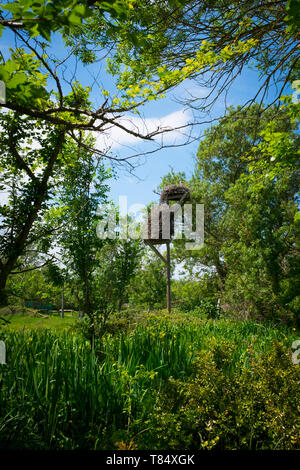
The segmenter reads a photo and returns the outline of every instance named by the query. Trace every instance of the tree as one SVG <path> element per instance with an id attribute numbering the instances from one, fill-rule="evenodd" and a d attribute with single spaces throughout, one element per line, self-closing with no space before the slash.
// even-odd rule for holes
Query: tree
<path id="1" fill-rule="evenodd" d="M 140 240 L 134 240 L 128 239 L 126 240 L 117 240 L 113 248 L 115 253 L 114 268 L 116 271 L 116 287 L 118 291 L 118 311 L 120 312 L 126 296 L 128 287 L 132 279 L 140 266 L 141 260 L 142 255 L 144 251 Z"/>
<path id="2" fill-rule="evenodd" d="M 182 249 L 180 240 L 176 240 L 178 260 L 184 260 L 190 268 L 201 272 L 205 266 L 217 273 L 219 282 L 219 294 L 230 306 L 238 311 L 250 311 L 254 314 L 271 315 L 284 309 L 294 309 L 296 290 L 299 280 L 298 267 L 298 249 L 295 241 L 298 232 L 297 223 L 294 219 L 297 209 L 297 194 L 299 183 L 299 137 L 297 131 L 297 124 L 291 117 L 291 109 L 283 107 L 279 113 L 270 107 L 257 121 L 257 104 L 246 110 L 241 110 L 237 114 L 234 109 L 230 110 L 227 117 L 205 132 L 205 137 L 199 145 L 195 172 L 188 184 L 192 191 L 193 202 L 204 203 L 205 211 L 205 244 L 202 250 L 190 254 Z M 177 175 L 169 174 L 163 182 L 170 181 Z"/>
<path id="3" fill-rule="evenodd" d="M 300 305 L 299 301 L 300 273 L 299 232 L 299 169 L 299 135 L 297 131 L 300 104 L 299 100 L 295 102 L 286 96 L 282 111 L 288 127 L 282 128 L 275 120 L 268 122 L 260 135 L 261 141 L 251 149 L 248 159 L 248 173 L 242 175 L 235 185 L 229 188 L 225 196 L 229 206 L 225 223 L 232 232 L 232 242 L 230 248 L 226 242 L 223 248 L 225 257 L 231 265 L 231 272 L 226 282 L 226 297 L 231 301 L 247 303 L 252 311 L 257 312 L 264 317 L 270 316 L 291 321 L 299 320 Z M 233 223 L 233 218 L 240 220 L 239 224 Z M 235 255 L 237 247 L 239 251 L 239 258 Z"/>
<path id="4" fill-rule="evenodd" d="M 66 295 L 66 288 L 67 274 L 66 270 L 60 267 L 55 264 L 49 263 L 46 268 L 45 271 L 46 278 L 56 287 L 59 288 L 61 295 L 61 305 L 60 303 L 61 311 L 61 317 L 64 318 L 64 314 Z"/>
<path id="5" fill-rule="evenodd" d="M 107 195 L 109 187 L 106 183 L 111 176 L 110 170 L 105 169 L 104 165 L 90 152 L 86 151 L 84 147 L 75 144 L 70 140 L 66 143 L 66 152 L 69 157 L 71 164 L 65 167 L 60 180 L 60 185 L 57 190 L 58 203 L 62 210 L 60 218 L 54 222 L 61 227 L 57 233 L 56 243 L 61 249 L 61 259 L 72 278 L 73 288 L 78 300 L 80 310 L 89 316 L 97 308 L 96 301 L 97 297 L 95 293 L 96 289 L 94 277 L 94 272 L 98 264 L 97 254 L 103 245 L 103 241 L 96 236 L 97 214 L 97 208 L 100 203 L 108 202 Z M 87 145 L 92 140 L 87 138 L 81 141 Z M 53 214 L 56 220 L 56 213 Z"/>
<path id="6" fill-rule="evenodd" d="M 204 97 L 198 97 L 196 92 L 187 100 L 195 112 L 203 111 L 207 120 L 206 112 L 222 93 L 227 93 L 231 85 L 244 69 L 254 64 L 260 74 L 261 81 L 253 97 L 249 100 L 250 104 L 260 99 L 262 104 L 268 91 L 276 86 L 274 102 L 280 97 L 285 85 L 299 77 L 299 18 L 297 14 L 298 0 L 291 0 L 287 3 L 283 0 L 251 0 L 244 2 L 237 0 L 190 0 L 179 2 L 151 2 L 147 0 L 135 1 L 135 8 L 123 21 L 122 28 L 118 22 L 114 27 L 114 33 L 109 29 L 103 31 L 103 20 L 95 16 L 88 19 L 86 24 L 76 28 L 75 40 L 79 46 L 77 52 L 81 57 L 85 55 L 91 60 L 91 49 L 94 44 L 110 43 L 113 52 L 109 64 L 110 73 L 117 75 L 120 89 L 137 99 L 143 96 L 150 96 L 154 99 L 153 88 L 163 93 L 186 79 L 198 79 L 202 91 L 209 90 Z M 89 27 L 89 35 L 85 34 Z"/>
<path id="7" fill-rule="evenodd" d="M 92 342 L 94 337 L 101 339 L 105 332 L 107 321 L 111 313 L 121 309 L 129 285 L 138 268 L 142 252 L 142 248 L 139 240 L 130 240 L 108 239 L 104 241 L 102 248 L 97 252 L 97 266 L 94 271 L 93 275 L 94 285 L 95 304 L 93 312 L 90 314 L 87 322 L 88 332 Z"/>
<path id="8" fill-rule="evenodd" d="M 135 305 L 142 305 L 148 307 L 150 312 L 155 307 L 160 307 L 165 306 L 166 286 L 166 281 L 165 266 L 161 261 L 156 258 L 153 259 L 152 255 L 144 258 L 143 263 L 135 276 L 130 283 L 130 293 L 129 298 L 131 303 Z"/>
<path id="9" fill-rule="evenodd" d="M 66 57 L 62 60 L 55 58 L 54 51 L 49 50 L 51 46 L 51 31 L 60 33 L 66 45 L 70 45 L 70 39 L 77 27 L 91 17 L 97 22 L 99 18 L 108 40 L 112 31 L 122 31 L 122 26 L 133 7 L 130 0 L 111 0 L 107 2 L 97 1 L 69 0 L 51 1 L 45 0 L 22 0 L 0 6 L 0 33 L 7 27 L 14 35 L 17 46 L 11 51 L 11 55 L 7 60 L 2 54 L 0 60 L 0 78 L 6 85 L 6 102 L 0 104 L 2 108 L 12 110 L 35 119 L 40 119 L 61 127 L 69 133 L 73 139 L 77 139 L 76 130 L 105 132 L 113 125 L 135 136 L 151 140 L 156 133 L 143 133 L 121 123 L 120 116 L 134 110 L 147 101 L 146 96 L 138 101 L 129 100 L 129 94 L 122 101 L 116 96 L 112 96 L 99 85 L 99 98 L 102 98 L 102 104 L 95 108 L 89 98 L 91 88 L 80 84 L 76 80 L 76 65 L 72 81 L 65 80 L 64 69 L 67 60 L 77 52 L 78 44 L 71 50 L 66 47 Z M 83 34 L 89 36 L 89 23 Z M 108 41 L 104 41 L 102 47 L 109 47 Z M 153 89 L 153 95 L 160 94 L 159 90 Z M 135 41 L 133 37 L 128 36 L 127 40 Z M 104 155 L 102 151 L 98 150 L 99 155 Z M 113 23 L 118 22 L 118 29 Z M 137 17 L 137 28 L 140 21 Z M 86 61 L 86 56 L 80 57 Z"/>
<path id="10" fill-rule="evenodd" d="M 99 239 L 96 233 L 96 226 L 101 217 L 97 210 L 98 206 L 107 204 L 107 209 L 109 208 L 107 194 L 109 189 L 106 183 L 111 176 L 110 170 L 106 170 L 101 161 L 97 161 L 92 153 L 86 151 L 84 147 L 77 147 L 69 140 L 68 147 L 68 156 L 74 154 L 72 159 L 73 163 L 67 167 L 61 176 L 60 187 L 57 191 L 59 206 L 62 210 L 60 221 L 56 221 L 61 228 L 58 232 L 57 244 L 61 249 L 61 258 L 66 267 L 73 291 L 77 298 L 80 310 L 90 319 L 90 325 L 94 325 L 101 317 L 103 322 L 101 329 L 103 333 L 107 315 L 116 308 L 116 301 L 120 311 L 126 294 L 126 289 L 139 264 L 142 250 L 139 240 L 123 240 L 116 238 Z M 88 143 L 86 138 L 83 142 Z"/>
<path id="11" fill-rule="evenodd" d="M 14 268 L 18 268 L 17 262 L 26 249 L 43 236 L 43 229 L 40 224 L 40 215 L 46 208 L 50 198 L 55 178 L 61 167 L 62 163 L 60 157 L 66 133 L 62 130 L 17 114 L 0 114 L 1 129 L 0 133 L 1 167 L 1 189 L 8 192 L 8 201 L 1 205 L 0 212 L 0 297 L 1 301 L 5 301 L 5 287 L 8 276 Z"/>
<path id="12" fill-rule="evenodd" d="M 40 305 L 47 304 L 51 305 L 54 309 L 60 309 L 61 305 L 62 291 L 62 280 L 59 272 L 54 273 L 51 268 L 52 264 L 39 269 L 34 269 L 26 271 L 10 276 L 7 283 L 7 290 L 9 305 L 18 305 L 23 308 L 32 304 L 33 308 Z M 68 285 L 65 285 L 65 293 L 64 291 L 65 302 L 68 308 L 74 307 L 74 298 L 71 293 Z"/>
<path id="13" fill-rule="evenodd" d="M 251 315 L 266 318 L 295 320 L 300 311 L 299 306 L 300 268 L 299 235 L 300 225 L 293 220 L 297 209 L 297 197 L 300 179 L 299 169 L 292 175 L 284 173 L 272 180 L 264 175 L 261 181 L 263 188 L 258 188 L 249 181 L 248 177 L 242 177 L 225 193 L 229 208 L 224 217 L 224 224 L 230 231 L 230 237 L 222 244 L 222 252 L 228 268 L 225 285 L 223 301 L 228 302 L 233 310 L 247 313 Z"/>
<path id="14" fill-rule="evenodd" d="M 1 230 L 0 293 L 1 302 L 6 300 L 4 290 L 8 276 L 13 270 L 19 258 L 36 239 L 42 240 L 42 234 L 37 235 L 35 230 L 39 225 L 39 218 L 49 202 L 56 174 L 64 168 L 63 146 L 68 137 L 88 151 L 92 150 L 82 140 L 80 131 L 87 130 L 102 132 L 115 125 L 135 136 L 151 140 L 154 134 L 143 135 L 138 132 L 124 126 L 120 121 L 120 116 L 124 113 L 132 111 L 145 102 L 146 98 L 134 103 L 128 99 L 121 101 L 115 97 L 109 98 L 106 90 L 102 90 L 102 105 L 95 110 L 90 100 L 90 88 L 79 83 L 74 78 L 65 84 L 63 68 L 67 59 L 72 55 L 68 49 L 65 59 L 60 61 L 49 53 L 52 30 L 61 33 L 64 39 L 72 33 L 73 29 L 88 17 L 96 9 L 103 19 L 106 28 L 111 28 L 111 22 L 124 19 L 131 8 L 130 1 L 88 2 L 91 9 L 81 0 L 62 0 L 58 1 L 34 0 L 22 0 L 18 2 L 11 2 L 1 6 L 0 15 L 0 34 L 3 29 L 8 29 L 14 34 L 16 47 L 10 51 L 9 58 L 0 57 L 0 79 L 6 83 L 6 101 L 1 103 L 1 108 L 10 112 L 1 114 L 1 155 L 3 172 L 2 189 L 10 193 L 10 201 L 1 208 L 2 225 Z M 119 160 L 97 148 L 94 152 L 98 156 Z M 157 89 L 154 94 L 161 92 Z"/>

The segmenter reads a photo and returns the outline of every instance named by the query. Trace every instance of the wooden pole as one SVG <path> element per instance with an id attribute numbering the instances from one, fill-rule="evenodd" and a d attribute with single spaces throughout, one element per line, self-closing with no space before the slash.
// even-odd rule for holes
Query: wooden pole
<path id="1" fill-rule="evenodd" d="M 61 306 L 61 318 L 64 318 L 64 282 L 62 286 L 62 291 Z"/>
<path id="2" fill-rule="evenodd" d="M 163 256 L 156 248 L 155 246 L 150 243 L 146 241 L 145 240 L 145 244 L 150 247 L 161 260 L 166 264 L 167 264 L 167 261 Z"/>
<path id="3" fill-rule="evenodd" d="M 171 310 L 171 295 L 170 282 L 171 278 L 170 273 L 170 242 L 168 242 L 166 243 L 167 249 L 167 257 L 166 261 L 167 261 L 166 265 L 167 269 L 167 309 L 170 314 Z"/>

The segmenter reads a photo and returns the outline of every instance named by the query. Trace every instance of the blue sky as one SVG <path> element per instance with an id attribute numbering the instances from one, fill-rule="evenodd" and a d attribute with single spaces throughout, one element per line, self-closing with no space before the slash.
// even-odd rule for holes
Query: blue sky
<path id="1" fill-rule="evenodd" d="M 125 167 L 116 169 L 117 178 L 110 181 L 110 197 L 117 206 L 119 196 L 128 196 L 128 208 L 134 204 L 142 204 L 146 205 L 153 201 L 158 203 L 158 196 L 153 192 L 159 184 L 162 177 L 172 169 L 176 172 L 184 171 L 188 178 L 193 172 L 198 145 L 204 130 L 208 125 L 204 124 L 193 128 L 194 141 L 186 146 L 164 148 L 139 160 L 132 160 L 138 165 L 131 175 Z M 166 98 L 148 103 L 142 110 L 143 120 L 135 115 L 126 116 L 126 124 L 139 126 L 142 131 L 146 127 L 152 131 L 158 124 L 171 127 L 186 124 L 193 118 L 191 111 L 177 102 L 176 98 L 182 99 L 190 93 L 202 97 L 207 91 L 193 82 L 188 81 L 171 91 Z M 258 73 L 252 69 L 246 69 L 235 81 L 225 101 L 224 96 L 218 99 L 211 110 L 211 115 L 203 118 L 207 120 L 222 116 L 226 105 L 241 105 L 254 96 L 259 86 Z M 76 78 L 83 86 L 91 86 L 97 76 L 99 85 L 113 94 L 116 90 L 114 80 L 106 73 L 104 60 L 87 67 L 76 63 L 72 54 L 64 64 L 66 78 L 70 81 L 76 65 Z M 111 153 L 121 158 L 137 153 L 155 149 L 155 145 L 151 145 L 147 142 L 134 139 L 115 128 L 112 133 L 104 139 L 102 134 L 96 136 L 99 150 L 104 150 L 106 145 L 111 145 Z M 59 35 L 53 35 L 50 52 L 62 61 L 68 55 Z M 14 35 L 6 31 L 0 39 L 0 49 L 5 58 L 9 57 L 9 47 L 15 48 Z M 94 83 L 91 95 L 92 102 L 95 108 L 99 107 L 103 101 L 103 96 L 100 87 Z M 180 144 L 184 143 L 185 137 L 176 133 L 168 134 L 167 141 L 168 145 L 175 143 Z M 270 102 L 275 95 L 271 92 L 264 102 Z M 174 276 L 179 278 L 180 265 Z M 6 195 L 0 195 L 0 201 Z M 54 85 L 49 80 L 49 86 Z"/>
<path id="2" fill-rule="evenodd" d="M 133 174 L 129 174 L 128 169 L 119 167 L 117 171 L 117 179 L 111 181 L 110 197 L 117 204 L 119 195 L 127 195 L 129 204 L 138 203 L 147 204 L 159 198 L 152 192 L 159 185 L 161 177 L 169 172 L 171 168 L 175 171 L 184 171 L 189 177 L 193 170 L 195 157 L 200 138 L 207 124 L 193 128 L 193 136 L 196 140 L 188 145 L 177 147 L 164 148 L 139 160 L 132 160 L 133 163 L 138 165 Z M 135 125 L 142 129 L 152 129 L 159 124 L 169 127 L 186 124 L 192 119 L 192 112 L 177 102 L 176 98 L 184 98 L 190 91 L 194 95 L 202 96 L 207 91 L 190 80 L 169 93 L 166 98 L 148 103 L 142 110 L 143 120 L 135 115 L 126 116 L 126 125 Z M 144 141 L 134 139 L 129 135 L 114 128 L 110 136 L 103 138 L 103 134 L 97 136 L 97 145 L 102 151 L 106 145 L 110 145 L 112 154 L 122 157 L 149 150 L 153 150 L 156 146 Z M 258 87 L 258 75 L 255 70 L 246 69 L 243 73 L 234 83 L 226 101 L 227 105 L 236 105 L 245 103 L 249 98 L 253 97 Z M 96 76 L 100 85 L 114 94 L 116 90 L 114 80 L 105 72 L 105 62 L 102 61 L 87 67 L 79 63 L 76 68 L 76 78 L 82 85 L 91 86 Z M 54 34 L 50 51 L 61 60 L 66 57 L 66 50 L 59 35 Z M 8 58 L 8 47 L 15 47 L 14 38 L 11 33 L 5 32 L 0 40 L 1 52 Z M 100 87 L 94 84 L 91 95 L 92 101 L 95 108 L 102 104 L 103 98 Z M 225 101 L 222 97 L 217 100 L 211 112 L 211 117 L 216 118 L 224 113 Z M 64 63 L 66 79 L 71 79 L 75 66 L 75 61 L 73 55 Z M 168 145 L 184 143 L 185 137 L 178 133 L 167 135 L 166 141 Z M 273 98 L 271 93 L 269 99 Z"/>

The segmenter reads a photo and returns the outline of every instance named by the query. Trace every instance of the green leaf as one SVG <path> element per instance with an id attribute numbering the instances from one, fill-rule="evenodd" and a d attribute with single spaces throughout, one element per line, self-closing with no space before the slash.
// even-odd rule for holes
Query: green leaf
<path id="1" fill-rule="evenodd" d="M 5 66 L 1 65 L 0 66 L 0 80 L 1 80 L 6 83 L 9 79 L 10 75 L 5 68 Z"/>
<path id="2" fill-rule="evenodd" d="M 292 31 L 291 32 L 299 30 L 300 26 L 300 0 L 288 0 L 286 10 L 287 8 L 287 15 L 284 19 L 290 26 L 289 25 L 288 31 Z"/>
<path id="3" fill-rule="evenodd" d="M 13 3 L 11 4 L 6 5 L 4 4 L 0 4 L 0 7 L 11 12 L 14 17 L 17 18 L 22 16 L 22 9 L 18 3 Z"/>
<path id="4" fill-rule="evenodd" d="M 69 16 L 68 14 L 68 19 L 71 24 L 80 24 L 82 19 L 85 15 L 86 10 L 84 6 L 82 5 L 76 5 L 72 10 L 70 14 Z"/>
<path id="5" fill-rule="evenodd" d="M 27 81 L 28 79 L 27 75 L 25 73 L 21 72 L 17 72 L 8 82 L 5 86 L 9 89 L 16 88 L 18 85 L 23 83 Z"/>
<path id="6" fill-rule="evenodd" d="M 50 41 L 51 37 L 51 25 L 49 22 L 45 21 L 41 22 L 40 22 L 38 26 L 38 30 L 39 34 L 43 37 L 48 41 Z"/>
<path id="7" fill-rule="evenodd" d="M 9 59 L 5 64 L 4 67 L 6 71 L 10 74 L 11 74 L 17 70 L 18 69 L 18 65 L 13 60 Z"/>

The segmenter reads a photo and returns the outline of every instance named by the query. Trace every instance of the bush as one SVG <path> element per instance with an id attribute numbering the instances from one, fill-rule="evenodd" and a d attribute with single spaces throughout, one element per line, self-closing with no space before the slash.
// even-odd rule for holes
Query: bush
<path id="1" fill-rule="evenodd" d="M 209 319 L 216 319 L 220 317 L 221 313 L 220 309 L 215 301 L 211 300 L 203 300 L 199 302 L 199 304 L 192 309 L 186 308 L 188 307 L 184 304 L 181 308 L 184 312 L 188 312 L 193 315 L 201 316 L 205 317 Z"/>
<path id="2" fill-rule="evenodd" d="M 172 288 L 175 300 L 181 310 L 185 312 L 193 312 L 199 315 L 205 315 L 209 318 L 217 318 L 220 313 L 217 304 L 217 297 L 211 286 L 207 285 L 209 281 L 205 280 L 200 282 L 176 282 Z"/>
<path id="3" fill-rule="evenodd" d="M 121 334 L 121 333 L 126 334 L 136 328 L 137 326 L 145 321 L 145 316 L 136 310 L 132 309 L 127 309 L 125 310 L 121 310 L 121 312 L 115 312 L 110 315 L 106 322 L 105 327 L 105 334 L 109 334 L 113 336 Z M 98 327 L 94 328 L 94 331 L 91 330 L 89 317 L 84 317 L 77 320 L 75 324 L 75 331 L 79 332 L 82 336 L 90 341 L 94 335 L 96 339 L 100 338 L 99 333 L 103 336 L 103 332 L 100 328 L 100 322 Z"/>
<path id="4" fill-rule="evenodd" d="M 91 342 L 69 330 L 56 333 L 49 331 L 10 331 L 8 325 L 0 328 L 0 339 L 5 342 L 7 351 L 7 364 L 0 367 L 0 448 L 11 449 L 170 449 L 295 449 L 299 443 L 297 432 L 299 409 L 299 367 L 292 363 L 288 349 L 298 336 L 297 332 L 282 326 L 277 328 L 251 321 L 235 322 L 227 319 L 209 320 L 180 312 L 169 314 L 165 311 L 140 317 L 143 324 L 135 326 L 139 321 L 138 313 L 123 312 L 120 319 L 127 319 L 128 333 L 116 321 L 120 316 L 113 314 L 110 318 L 113 334 L 105 334 L 100 341 Z"/>
<path id="5" fill-rule="evenodd" d="M 258 450 L 263 449 L 296 449 L 300 447 L 299 424 L 300 397 L 299 392 L 299 366 L 293 364 L 288 349 L 275 340 L 272 348 L 268 353 L 257 356 L 249 346 L 247 359 L 243 359 L 233 368 L 229 367 L 233 361 L 234 347 L 225 342 L 214 345 L 210 351 L 201 351 L 194 363 L 194 375 L 185 381 L 170 378 L 166 390 L 160 394 L 156 407 L 148 422 L 150 430 L 146 447 L 158 449 L 217 449 L 221 450 L 236 449 Z M 137 445 L 146 445 L 141 442 Z"/>

